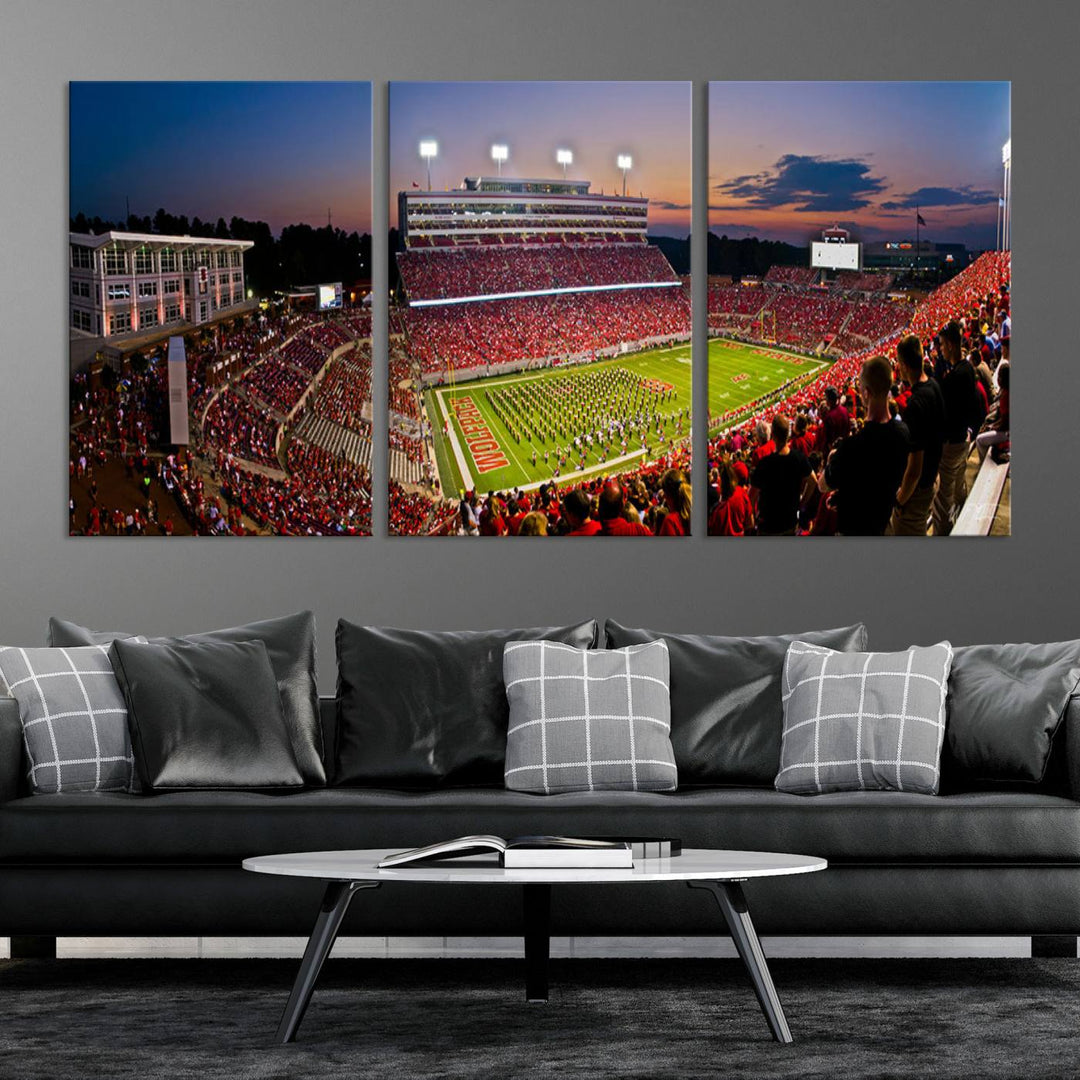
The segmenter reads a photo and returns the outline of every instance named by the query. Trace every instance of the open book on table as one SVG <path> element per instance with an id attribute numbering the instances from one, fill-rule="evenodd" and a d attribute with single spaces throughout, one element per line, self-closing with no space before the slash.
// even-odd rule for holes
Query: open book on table
<path id="1" fill-rule="evenodd" d="M 629 868 L 633 866 L 633 847 L 630 841 L 549 836 L 529 836 L 506 839 L 492 835 L 473 835 L 448 840 L 389 855 L 379 862 L 378 868 L 400 867 L 423 861 L 433 861 L 489 853 L 498 854 L 500 863 L 504 868 Z"/>

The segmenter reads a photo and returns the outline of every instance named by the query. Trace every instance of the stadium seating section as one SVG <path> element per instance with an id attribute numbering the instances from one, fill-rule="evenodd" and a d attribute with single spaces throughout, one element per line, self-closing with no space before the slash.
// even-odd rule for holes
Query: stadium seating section
<path id="1" fill-rule="evenodd" d="M 398 267 L 410 301 L 470 297 L 496 294 L 636 283 L 677 282 L 678 278 L 658 248 L 644 244 L 573 245 L 549 243 L 536 249 L 526 247 L 408 250 L 398 253 Z"/>

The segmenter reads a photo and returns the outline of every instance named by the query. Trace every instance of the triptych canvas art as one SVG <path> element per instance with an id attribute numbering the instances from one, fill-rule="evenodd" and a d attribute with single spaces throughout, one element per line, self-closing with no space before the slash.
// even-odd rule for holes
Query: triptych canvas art
<path id="1" fill-rule="evenodd" d="M 390 160 L 372 160 L 370 83 L 91 83 L 70 84 L 70 531 L 73 535 L 364 536 L 372 534 L 372 490 L 387 491 L 391 536 L 684 536 L 690 533 L 693 469 L 706 471 L 710 536 L 983 535 L 1009 532 L 1010 144 L 1008 83 L 711 83 L 709 90 L 707 357 L 691 349 L 692 84 L 685 82 L 390 83 Z M 389 343 L 372 351 L 373 170 L 389 170 Z M 374 410 L 387 413 L 387 476 L 372 484 Z M 692 413 L 693 361 L 708 362 L 708 414 Z M 693 425 L 708 426 L 707 461 L 692 462 Z M 387 372 L 388 400 L 372 402 L 372 368 Z M 104 138 L 101 117 L 123 136 Z"/>

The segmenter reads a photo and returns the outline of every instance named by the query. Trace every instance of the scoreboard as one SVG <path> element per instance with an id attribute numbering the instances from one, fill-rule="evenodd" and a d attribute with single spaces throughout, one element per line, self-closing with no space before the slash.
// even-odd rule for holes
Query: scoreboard
<path id="1" fill-rule="evenodd" d="M 838 270 L 851 270 L 860 271 L 862 267 L 862 245 L 858 243 L 815 242 L 811 242 L 811 266 L 815 268 Z"/>
<path id="2" fill-rule="evenodd" d="M 342 309 L 342 282 L 328 284 L 319 284 L 317 292 L 317 302 L 318 310 Z"/>

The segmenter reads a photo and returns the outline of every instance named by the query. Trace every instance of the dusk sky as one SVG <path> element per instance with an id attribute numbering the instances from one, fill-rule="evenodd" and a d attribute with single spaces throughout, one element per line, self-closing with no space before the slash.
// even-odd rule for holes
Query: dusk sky
<path id="1" fill-rule="evenodd" d="M 170 213 L 214 221 L 235 216 L 268 222 L 275 235 L 288 224 L 326 225 L 328 206 L 335 226 L 348 231 L 371 232 L 371 90 L 368 82 L 74 82 L 70 83 L 70 213 L 115 220 L 124 218 L 126 196 L 132 213 L 152 216 L 160 206 Z"/>
<path id="2" fill-rule="evenodd" d="M 804 245 L 825 227 L 838 223 L 864 242 L 915 237 L 915 204 L 926 222 L 921 235 L 929 241 L 962 242 L 975 249 L 994 247 L 999 193 L 1002 188 L 1002 146 L 1010 136 L 1010 84 L 1006 82 L 780 82 L 762 83 L 711 82 L 709 92 L 710 158 L 709 162 L 710 230 L 733 237 L 756 236 Z"/>
<path id="3" fill-rule="evenodd" d="M 426 166 L 418 151 L 420 139 L 436 139 L 439 152 L 430 169 L 433 189 L 459 188 L 464 177 L 497 173 L 489 151 L 494 142 L 510 147 L 502 175 L 525 178 L 558 178 L 563 172 L 555 157 L 557 148 L 568 148 L 575 156 L 567 177 L 590 180 L 594 191 L 621 192 L 622 176 L 616 165 L 617 155 L 627 153 L 634 159 L 627 186 L 628 194 L 643 194 L 650 199 L 649 233 L 686 237 L 690 231 L 691 171 L 691 84 L 684 82 L 477 82 L 419 83 L 393 82 L 390 87 L 390 221 L 397 226 L 397 192 L 426 184 Z"/>

